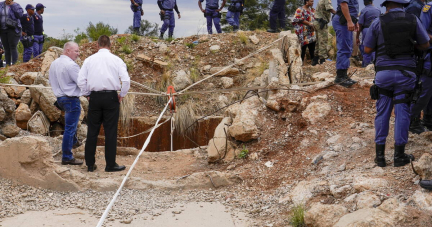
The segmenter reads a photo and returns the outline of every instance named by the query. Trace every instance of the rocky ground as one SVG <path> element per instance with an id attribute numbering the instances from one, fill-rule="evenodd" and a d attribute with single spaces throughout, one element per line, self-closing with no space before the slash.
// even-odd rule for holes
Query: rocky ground
<path id="1" fill-rule="evenodd" d="M 144 152 L 107 220 L 106 226 L 140 225 L 159 226 L 291 226 L 295 209 L 304 210 L 306 226 L 429 226 L 431 222 L 432 194 L 418 187 L 419 178 L 430 179 L 432 175 L 431 148 L 432 132 L 410 136 L 406 151 L 415 155 L 414 167 L 421 176 L 416 176 L 410 166 L 396 168 L 392 166 L 393 152 L 393 117 L 386 151 L 387 167 L 379 168 L 374 163 L 374 126 L 375 104 L 368 96 L 374 73 L 373 68 L 357 68 L 354 61 L 349 72 L 358 83 L 349 89 L 332 84 L 336 64 L 332 61 L 312 67 L 308 61 L 302 66 L 298 44 L 294 35 L 287 33 L 278 35 L 258 32 L 189 37 L 175 40 L 169 43 L 143 38 L 134 41 L 131 36 L 119 35 L 113 37 L 113 52 L 122 57 L 128 65 L 132 79 L 162 92 L 170 83 L 180 90 L 232 63 L 234 67 L 222 76 L 215 76 L 190 91 L 215 90 L 245 87 L 257 87 L 256 92 L 236 91 L 178 96 L 178 106 L 192 105 L 197 116 L 204 116 L 234 101 L 245 100 L 213 114 L 223 118 L 206 147 L 168 152 Z M 5 87 L 0 95 L 1 107 L 0 177 L 0 226 L 51 226 L 54 219 L 66 226 L 94 226 L 103 212 L 126 173 L 104 173 L 103 147 L 98 148 L 97 158 L 98 171 L 88 174 L 85 167 L 61 166 L 59 152 L 62 137 L 53 129 L 62 130 L 62 113 L 52 107 L 53 97 L 48 88 L 15 88 Z M 46 79 L 49 65 L 62 51 L 52 47 L 42 58 L 9 68 L 8 73 L 17 84 L 48 86 Z M 137 95 L 133 117 L 157 116 L 164 105 L 164 99 Z M 139 151 L 135 148 L 119 148 L 117 161 L 129 168 Z M 278 45 L 243 62 L 238 60 L 265 46 L 283 35 L 288 35 Z M 83 46 L 80 62 L 96 51 L 94 42 Z M 85 137 L 85 123 L 86 101 L 82 100 L 83 111 L 80 123 L 80 138 Z M 76 157 L 83 158 L 83 146 L 75 150 Z M 132 91 L 149 92 L 141 87 L 133 86 Z M 46 136 L 47 131 L 51 131 L 51 137 Z"/>

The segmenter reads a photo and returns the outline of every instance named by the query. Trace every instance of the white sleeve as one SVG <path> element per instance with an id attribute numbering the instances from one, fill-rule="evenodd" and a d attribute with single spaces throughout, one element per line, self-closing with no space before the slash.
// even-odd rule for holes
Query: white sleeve
<path id="1" fill-rule="evenodd" d="M 90 91 L 87 90 L 87 78 L 88 74 L 87 71 L 87 61 L 85 60 L 81 69 L 80 69 L 78 77 L 77 82 L 78 87 L 81 89 L 81 94 L 82 96 L 86 96 L 90 95 Z"/>
<path id="2" fill-rule="evenodd" d="M 121 97 L 125 97 L 130 87 L 130 79 L 129 75 L 127 71 L 127 67 L 125 63 L 120 59 L 119 74 L 120 79 L 122 83 L 122 86 L 120 94 Z"/>

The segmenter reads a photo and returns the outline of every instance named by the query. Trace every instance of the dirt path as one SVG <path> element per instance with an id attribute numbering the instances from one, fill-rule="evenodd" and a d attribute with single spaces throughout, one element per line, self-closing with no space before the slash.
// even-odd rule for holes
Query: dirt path
<path id="1" fill-rule="evenodd" d="M 226 227 L 242 227 L 250 226 L 243 213 L 238 213 L 234 214 L 227 211 L 226 207 L 219 203 L 189 203 L 187 204 L 178 204 L 167 210 L 156 214 L 161 214 L 156 216 L 147 214 L 146 213 L 134 216 L 130 219 L 110 221 L 106 222 L 106 226 L 120 226 L 139 227 L 143 226 L 162 227 L 170 227 L 174 226 L 181 227 L 192 227 L 196 226 L 217 227 L 223 226 Z M 77 209 L 59 209 L 47 211 L 30 211 L 14 217 L 4 219 L 0 224 L 0 226 L 29 227 L 73 227 L 77 226 L 88 227 L 93 227 L 97 225 L 99 218 L 92 215 L 85 210 Z"/>

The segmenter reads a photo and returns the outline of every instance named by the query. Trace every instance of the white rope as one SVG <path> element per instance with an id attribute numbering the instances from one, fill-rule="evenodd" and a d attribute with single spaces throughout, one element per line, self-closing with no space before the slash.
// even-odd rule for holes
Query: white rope
<path id="1" fill-rule="evenodd" d="M 194 86 L 217 75 L 222 72 L 236 65 L 235 63 L 232 64 L 227 66 L 215 73 L 201 80 L 196 82 L 193 84 L 185 88 L 176 94 L 174 95 L 178 95 L 183 93 L 187 90 L 188 90 Z M 259 53 L 266 49 L 267 49 L 277 42 L 286 37 L 284 36 L 274 41 L 268 45 L 254 52 L 239 60 L 239 61 L 243 61 L 253 56 L 254 55 Z"/>
<path id="2" fill-rule="evenodd" d="M 154 127 L 147 138 L 140 152 L 137 156 L 136 158 L 122 182 L 116 193 L 114 194 L 113 198 L 106 209 L 99 221 L 97 225 L 97 227 L 101 227 L 103 224 L 110 210 L 114 204 L 116 200 L 127 180 L 132 171 L 139 159 L 139 158 L 142 154 L 148 145 L 156 127 Z M 159 122 L 163 115 L 167 109 L 168 105 L 170 102 L 172 98 L 170 98 L 164 109 L 161 113 L 154 126 L 158 125 Z"/>

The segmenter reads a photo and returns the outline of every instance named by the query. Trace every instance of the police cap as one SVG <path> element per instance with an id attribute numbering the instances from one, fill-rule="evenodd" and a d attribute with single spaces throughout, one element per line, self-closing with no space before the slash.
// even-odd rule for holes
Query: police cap
<path id="1" fill-rule="evenodd" d="M 406 0 L 386 0 L 379 6 L 384 7 L 387 2 L 391 2 L 403 4 L 405 8 L 406 7 L 406 5 L 407 7 L 410 2 Z"/>

